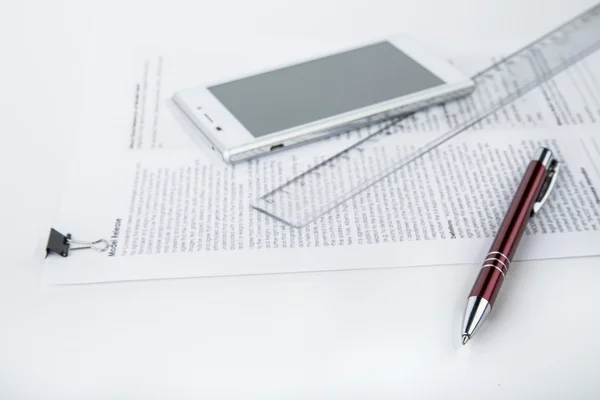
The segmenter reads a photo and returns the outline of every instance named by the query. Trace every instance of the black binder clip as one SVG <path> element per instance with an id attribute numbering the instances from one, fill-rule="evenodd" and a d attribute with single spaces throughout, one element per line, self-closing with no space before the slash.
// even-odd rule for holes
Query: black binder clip
<path id="1" fill-rule="evenodd" d="M 99 252 L 103 252 L 107 250 L 109 246 L 108 240 L 100 239 L 92 242 L 86 241 L 79 241 L 71 239 L 71 234 L 64 235 L 53 228 L 51 228 L 46 250 L 46 257 L 53 252 L 58 254 L 64 257 L 68 257 L 69 250 L 93 249 Z M 72 246 L 73 244 L 81 245 L 76 247 Z"/>

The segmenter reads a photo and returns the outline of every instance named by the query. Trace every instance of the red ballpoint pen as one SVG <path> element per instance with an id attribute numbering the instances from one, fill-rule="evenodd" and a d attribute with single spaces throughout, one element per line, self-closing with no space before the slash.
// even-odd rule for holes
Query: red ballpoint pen
<path id="1" fill-rule="evenodd" d="M 556 181 L 559 164 L 549 149 L 541 147 L 535 159 L 531 161 L 520 184 L 509 208 L 481 268 L 469 295 L 462 330 L 462 344 L 466 344 L 481 325 L 493 307 L 501 286 L 510 267 L 511 260 L 515 253 L 529 219 L 536 214 L 547 199 Z"/>

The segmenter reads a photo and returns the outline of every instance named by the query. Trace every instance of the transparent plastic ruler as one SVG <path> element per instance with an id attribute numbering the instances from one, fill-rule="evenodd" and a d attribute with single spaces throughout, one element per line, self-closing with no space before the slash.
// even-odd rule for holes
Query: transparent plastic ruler
<path id="1" fill-rule="evenodd" d="M 593 52 L 600 47 L 600 8 L 599 4 L 474 76 L 476 88 L 472 96 L 479 96 L 484 102 L 478 102 L 478 109 L 465 110 L 465 116 L 452 130 L 436 135 L 406 154 L 399 154 L 394 157 L 378 157 L 375 166 L 361 168 L 361 159 L 366 153 L 377 154 L 377 150 L 391 140 L 390 134 L 402 131 L 402 118 L 391 120 L 382 127 L 350 147 L 311 168 L 257 199 L 252 205 L 256 209 L 292 226 L 301 227 L 370 187 L 409 163 L 415 160 L 486 118 Z M 412 115 L 419 117 L 420 112 Z"/>

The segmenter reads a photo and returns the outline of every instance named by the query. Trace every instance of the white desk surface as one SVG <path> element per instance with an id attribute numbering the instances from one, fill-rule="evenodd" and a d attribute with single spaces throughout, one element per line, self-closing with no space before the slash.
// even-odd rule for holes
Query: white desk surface
<path id="1" fill-rule="evenodd" d="M 4 399 L 174 398 L 232 399 L 536 398 L 600 398 L 600 302 L 597 296 L 600 279 L 600 258 L 554 260 L 524 263 L 514 267 L 488 324 L 466 348 L 459 348 L 459 328 L 464 300 L 478 266 L 471 265 L 229 278 L 195 279 L 56 287 L 41 287 L 39 280 L 48 229 L 55 217 L 74 140 L 86 136 L 78 127 L 88 43 L 87 29 L 98 19 L 112 15 L 131 22 L 131 31 L 123 33 L 125 40 L 135 40 L 137 23 L 193 23 L 199 46 L 221 46 L 230 52 L 247 51 L 249 45 L 261 54 L 294 53 L 286 44 L 291 41 L 298 49 L 323 41 L 348 44 L 404 31 L 450 52 L 462 45 L 489 52 L 486 43 L 523 44 L 594 4 L 589 0 L 496 0 L 326 0 L 114 1 L 82 2 L 70 0 L 12 2 L 0 0 L 0 91 L 1 173 L 0 352 L 0 397 Z"/>

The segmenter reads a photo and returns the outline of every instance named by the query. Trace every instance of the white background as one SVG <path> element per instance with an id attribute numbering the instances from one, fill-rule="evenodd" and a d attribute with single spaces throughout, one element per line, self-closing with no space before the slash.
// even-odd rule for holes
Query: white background
<path id="1" fill-rule="evenodd" d="M 326 398 L 592 398 L 600 396 L 600 315 L 596 293 L 600 280 L 600 258 L 557 260 L 515 264 L 488 323 L 464 349 L 459 346 L 459 330 L 465 298 L 478 268 L 474 265 L 226 278 L 194 279 L 55 287 L 40 286 L 39 278 L 48 230 L 56 214 L 74 141 L 88 141 L 80 119 L 91 26 L 110 30 L 100 22 L 112 17 L 131 22 L 131 31 L 119 32 L 124 41 L 136 41 L 139 26 L 156 26 L 156 36 L 164 23 L 185 26 L 200 48 L 210 48 L 233 54 L 257 53 L 254 65 L 277 63 L 297 54 L 307 54 L 321 43 L 347 45 L 404 31 L 449 54 L 464 50 L 510 49 L 522 45 L 592 5 L 594 1 L 503 0 L 436 0 L 174 1 L 1 1 L 0 6 L 0 102 L 1 162 L 0 363 L 0 397 L 4 399 L 36 398 L 77 399 L 100 398 L 255 398 L 259 399 Z"/>

